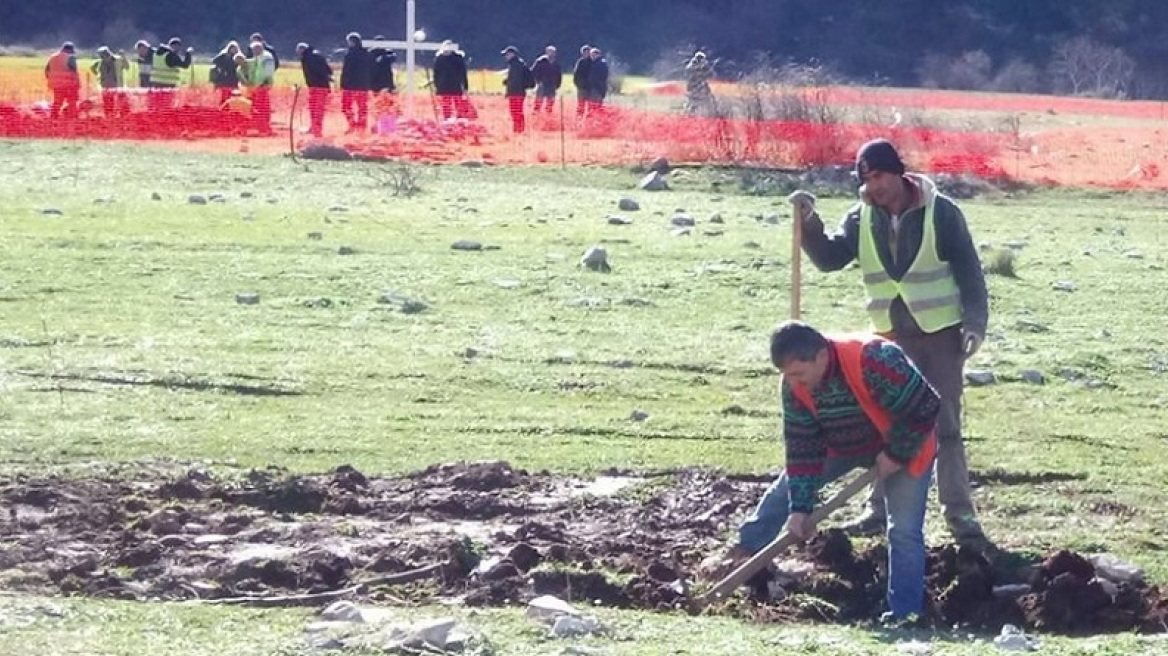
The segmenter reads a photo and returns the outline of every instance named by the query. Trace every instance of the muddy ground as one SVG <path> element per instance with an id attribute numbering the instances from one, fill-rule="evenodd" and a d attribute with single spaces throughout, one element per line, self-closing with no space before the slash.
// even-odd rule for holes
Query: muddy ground
<path id="1" fill-rule="evenodd" d="M 254 471 L 239 479 L 220 479 L 196 470 L 177 475 L 142 474 L 145 480 L 26 478 L 0 480 L 0 589 L 145 600 L 183 600 L 328 592 L 384 575 L 442 564 L 436 575 L 413 583 L 362 590 L 373 599 L 419 602 L 456 598 L 469 605 L 516 604 L 549 593 L 577 603 L 670 611 L 685 601 L 671 583 L 694 574 L 701 559 L 722 548 L 735 520 L 750 508 L 769 480 L 702 470 L 610 475 L 587 481 L 515 470 L 504 463 L 445 464 L 403 477 L 370 479 L 348 466 L 324 476 L 293 477 L 280 470 Z M 1078 554 L 1058 552 L 1029 570 L 993 567 L 979 556 L 948 546 L 930 550 L 928 582 L 932 602 L 928 620 L 938 626 L 962 625 L 996 632 L 1005 622 L 1054 633 L 1085 634 L 1133 630 L 1151 632 L 1167 630 L 1168 602 L 1156 587 L 1109 584 L 1095 580 L 1092 565 Z M 886 552 L 879 544 L 857 551 L 841 532 L 829 530 L 784 562 L 805 564 L 803 575 L 769 574 L 787 595 L 776 601 L 765 577 L 753 582 L 747 593 L 709 611 L 764 621 L 801 619 L 861 623 L 873 620 L 882 609 Z M 1015 582 L 1032 586 L 1026 595 L 1001 597 L 994 588 Z"/>

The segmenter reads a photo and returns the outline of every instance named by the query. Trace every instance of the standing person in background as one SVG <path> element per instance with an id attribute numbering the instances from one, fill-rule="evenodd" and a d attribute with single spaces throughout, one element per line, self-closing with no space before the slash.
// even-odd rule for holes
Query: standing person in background
<path id="1" fill-rule="evenodd" d="M 323 122 L 327 107 L 333 76 L 333 70 L 325 57 L 309 44 L 301 43 L 297 45 L 297 52 L 300 57 L 305 83 L 309 91 L 308 101 L 310 118 L 310 126 L 309 131 L 311 135 L 320 138 L 323 134 Z"/>
<path id="2" fill-rule="evenodd" d="M 452 42 L 448 40 L 442 43 L 432 66 L 434 91 L 438 98 L 442 116 L 444 120 L 453 118 L 459 115 L 459 106 L 468 89 L 468 72 L 465 57 L 455 49 Z"/>
<path id="3" fill-rule="evenodd" d="M 371 90 L 374 94 L 383 91 L 396 92 L 393 69 L 393 65 L 397 60 L 396 52 L 379 46 L 368 51 L 372 61 Z M 379 35 L 374 37 L 375 41 L 385 40 L 384 36 Z"/>
<path id="4" fill-rule="evenodd" d="M 48 87 L 53 97 L 50 112 L 50 118 L 56 118 L 62 115 L 68 119 L 77 116 L 81 84 L 75 56 L 75 45 L 71 42 L 67 41 L 62 44 L 59 50 L 49 57 L 45 67 L 45 75 Z"/>
<path id="5" fill-rule="evenodd" d="M 556 47 L 550 45 L 545 48 L 544 54 L 537 58 L 533 64 L 532 69 L 536 84 L 535 99 L 533 107 L 533 113 L 538 113 L 543 109 L 548 115 L 552 112 L 558 90 L 561 86 L 563 73 L 562 68 L 558 60 Z"/>
<path id="6" fill-rule="evenodd" d="M 172 107 L 175 100 L 175 91 L 181 81 L 182 71 L 191 68 L 193 48 L 188 47 L 183 52 L 181 39 L 173 36 L 166 45 L 161 45 L 153 51 L 151 74 L 151 87 L 154 91 L 150 94 L 152 111 L 161 110 Z"/>
<path id="7" fill-rule="evenodd" d="M 509 46 L 500 53 L 506 59 L 508 68 L 504 82 L 505 92 L 508 102 L 509 113 L 512 120 L 513 130 L 517 134 L 525 132 L 525 124 L 524 107 L 527 89 L 535 87 L 534 75 L 521 57 L 518 50 L 515 46 Z"/>
<path id="8" fill-rule="evenodd" d="M 340 83 L 342 91 L 342 110 L 348 122 L 347 134 L 365 131 L 367 124 L 369 93 L 372 82 L 372 61 L 359 33 L 353 32 L 347 35 L 348 50 L 344 59 Z"/>
<path id="9" fill-rule="evenodd" d="M 130 109 L 128 97 L 123 89 L 125 71 L 129 69 L 129 63 L 122 54 L 115 54 L 106 46 L 100 46 L 97 51 L 99 58 L 91 64 L 90 70 L 97 77 L 102 90 L 101 96 L 104 115 L 108 118 L 118 117 L 129 113 Z"/>
<path id="10" fill-rule="evenodd" d="M 596 113 L 602 108 L 609 89 L 609 65 L 603 57 L 600 49 L 593 47 L 590 51 L 590 61 L 588 80 L 588 114 Z"/>
<path id="11" fill-rule="evenodd" d="M 247 80 L 251 93 L 253 123 L 261 134 L 267 135 L 272 133 L 271 120 L 271 89 L 274 83 L 275 70 L 275 58 L 264 46 L 261 41 L 255 41 L 249 44 L 252 56 L 247 63 Z"/>
<path id="12" fill-rule="evenodd" d="M 151 88 L 151 76 L 153 56 L 153 51 L 149 43 L 144 40 L 139 40 L 135 46 L 137 56 L 136 61 L 138 69 L 138 79 L 139 87 L 144 88 Z"/>
<path id="13" fill-rule="evenodd" d="M 237 89 L 239 85 L 238 67 L 235 62 L 235 55 L 240 53 L 240 47 L 236 41 L 231 41 L 211 60 L 212 67 L 210 73 L 210 81 L 217 91 L 218 104 L 221 105 L 229 99 L 233 90 Z"/>
<path id="14" fill-rule="evenodd" d="M 279 56 L 275 48 L 270 45 L 264 38 L 261 33 L 256 32 L 251 35 L 249 39 L 249 43 L 253 43 L 258 42 L 262 44 L 266 52 L 270 54 L 274 63 L 274 70 L 278 70 L 280 66 L 280 61 Z"/>
<path id="15" fill-rule="evenodd" d="M 580 48 L 580 57 L 576 62 L 573 71 L 573 82 L 576 89 L 577 99 L 576 115 L 578 119 L 584 117 L 588 108 L 589 94 L 589 78 L 592 59 L 590 58 L 591 46 L 586 44 Z"/>

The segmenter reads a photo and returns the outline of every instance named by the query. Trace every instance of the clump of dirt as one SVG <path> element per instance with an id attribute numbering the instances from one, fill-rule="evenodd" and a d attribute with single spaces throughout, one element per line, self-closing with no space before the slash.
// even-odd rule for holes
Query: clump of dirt
<path id="1" fill-rule="evenodd" d="M 185 599 L 325 592 L 380 576 L 424 573 L 390 592 L 419 602 L 456 598 L 471 606 L 519 604 L 546 593 L 583 605 L 669 610 L 686 607 L 686 579 L 704 557 L 722 548 L 731 522 L 766 488 L 767 480 L 693 469 L 639 475 L 653 484 L 626 493 L 571 495 L 581 482 L 515 469 L 505 462 L 449 463 L 401 477 L 371 478 L 347 465 L 321 476 L 293 476 L 280 469 L 257 470 L 237 478 L 222 478 L 193 469 L 174 476 L 142 475 L 133 481 L 59 478 L 0 480 L 0 542 L 0 569 L 7 589 L 125 599 Z M 1168 616 L 1168 602 L 1156 587 L 1102 581 L 1088 559 L 1068 551 L 1050 555 L 1027 582 L 1008 577 L 976 553 L 949 545 L 929 550 L 927 564 L 928 619 L 939 626 L 959 625 L 996 632 L 1005 622 L 1053 633 L 1162 631 Z M 844 532 L 828 529 L 792 556 L 806 566 L 799 575 L 762 573 L 751 584 L 753 596 L 736 596 L 709 611 L 764 621 L 802 619 L 837 622 L 869 622 L 884 608 L 888 553 L 880 544 L 858 552 Z M 1001 594 L 1003 584 L 1029 583 L 1030 589 Z"/>

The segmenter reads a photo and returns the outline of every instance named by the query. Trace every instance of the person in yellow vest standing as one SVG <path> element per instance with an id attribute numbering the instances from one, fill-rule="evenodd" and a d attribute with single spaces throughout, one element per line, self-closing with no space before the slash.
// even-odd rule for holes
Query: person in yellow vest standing
<path id="1" fill-rule="evenodd" d="M 102 91 L 101 95 L 104 115 L 108 118 L 122 117 L 130 112 L 129 98 L 124 89 L 125 85 L 124 76 L 130 65 L 122 53 L 114 54 L 108 46 L 102 46 L 97 49 L 98 59 L 92 63 L 90 69 L 98 78 Z"/>
<path id="2" fill-rule="evenodd" d="M 151 111 L 164 110 L 174 106 L 176 90 L 180 85 L 183 71 L 191 68 L 193 48 L 188 47 L 183 52 L 181 39 L 175 37 L 170 39 L 166 45 L 161 45 L 153 51 L 150 78 L 152 90 L 149 95 Z"/>
<path id="3" fill-rule="evenodd" d="M 867 294 L 867 309 L 873 329 L 899 344 L 941 395 L 943 406 L 938 423 L 937 483 L 939 498 L 949 530 L 959 544 L 984 552 L 995 549 L 978 522 L 971 494 L 966 453 L 961 432 L 961 407 L 964 361 L 978 351 L 984 339 L 988 321 L 988 298 L 983 269 L 962 211 L 953 200 L 939 193 L 934 183 L 924 175 L 906 173 L 905 165 L 893 144 L 882 138 L 865 143 L 858 152 L 854 170 L 861 184 L 861 202 L 853 207 L 833 234 L 826 234 L 811 194 L 800 190 L 791 195 L 796 220 L 803 221 L 803 248 L 820 271 L 837 271 L 857 259 Z M 847 527 L 852 535 L 876 534 L 883 529 L 886 515 L 878 488 L 873 490 L 867 512 Z"/>
<path id="4" fill-rule="evenodd" d="M 271 89 L 274 83 L 276 67 L 275 58 L 265 47 L 264 43 L 260 41 L 252 41 L 250 45 L 251 58 L 247 61 L 245 83 L 251 94 L 253 124 L 261 135 L 272 135 L 271 118 L 272 114 L 271 101 Z"/>
<path id="5" fill-rule="evenodd" d="M 888 514 L 889 569 L 885 623 L 900 623 L 921 616 L 925 608 L 926 555 L 923 528 L 936 448 L 936 423 L 942 407 L 938 393 L 898 345 L 875 335 L 829 336 L 800 321 L 786 321 L 773 332 L 770 342 L 771 363 L 783 373 L 781 388 L 786 468 L 764 494 L 755 511 L 739 527 L 737 543 L 726 553 L 707 560 L 702 566 L 707 576 L 719 577 L 768 545 L 784 527 L 797 539 L 808 540 L 816 531 L 811 519 L 820 487 L 858 468 L 876 468 Z"/>
<path id="6" fill-rule="evenodd" d="M 74 44 L 70 42 L 65 42 L 58 51 L 48 58 L 45 68 L 45 74 L 48 87 L 53 97 L 50 112 L 51 119 L 60 116 L 71 118 L 77 116 L 81 84 L 76 61 Z"/>

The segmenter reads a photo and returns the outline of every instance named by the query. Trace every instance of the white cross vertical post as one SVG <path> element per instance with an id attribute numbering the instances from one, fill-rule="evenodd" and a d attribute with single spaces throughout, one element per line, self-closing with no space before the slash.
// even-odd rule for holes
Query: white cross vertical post
<path id="1" fill-rule="evenodd" d="M 404 41 L 392 40 L 371 40 L 363 43 L 368 48 L 387 48 L 391 49 L 404 48 L 406 52 L 406 85 L 405 90 L 406 104 L 405 115 L 409 118 L 414 118 L 414 98 L 416 91 L 416 54 L 418 50 L 429 51 L 437 51 L 441 49 L 442 43 L 425 41 L 425 33 L 416 28 L 416 0 L 407 0 L 406 11 L 406 36 Z M 457 50 L 459 45 L 455 43 L 451 46 Z"/>

